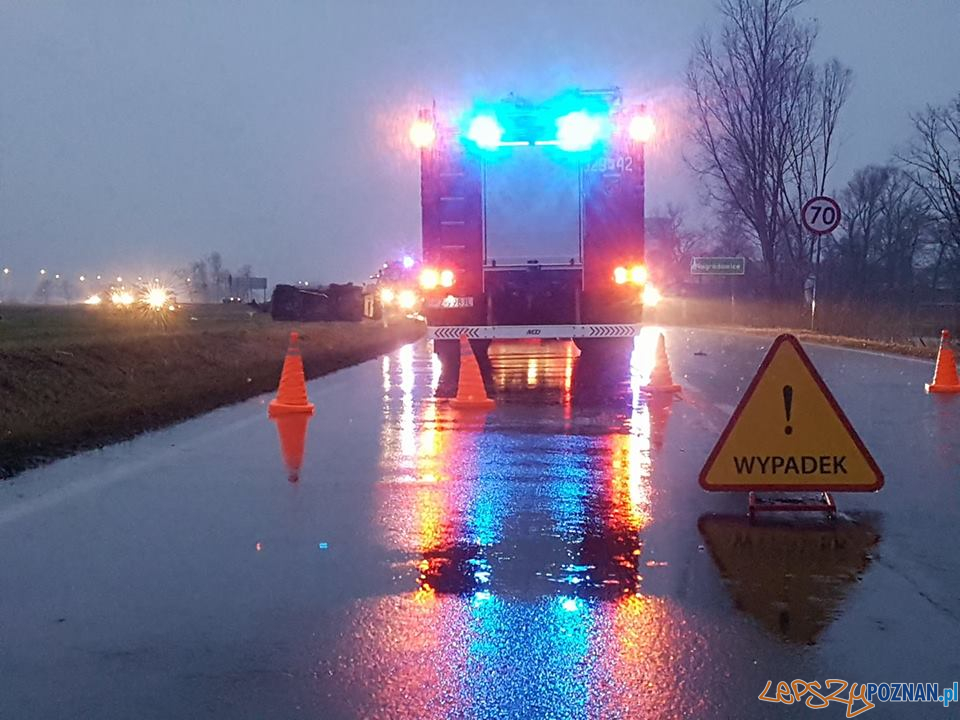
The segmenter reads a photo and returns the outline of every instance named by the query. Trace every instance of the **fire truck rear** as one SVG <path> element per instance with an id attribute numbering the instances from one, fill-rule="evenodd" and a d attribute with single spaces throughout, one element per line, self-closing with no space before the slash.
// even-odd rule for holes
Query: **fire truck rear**
<path id="1" fill-rule="evenodd" d="M 537 105 L 512 96 L 500 102 L 480 105 L 460 114 L 441 113 L 436 107 L 422 109 L 409 134 L 421 153 L 422 267 L 419 279 L 428 331 L 442 362 L 456 362 L 459 337 L 468 337 L 484 368 L 489 341 L 525 338 L 572 338 L 583 352 L 626 348 L 639 331 L 647 272 L 644 262 L 644 148 L 655 128 L 642 106 L 626 106 L 618 89 L 570 92 Z"/>

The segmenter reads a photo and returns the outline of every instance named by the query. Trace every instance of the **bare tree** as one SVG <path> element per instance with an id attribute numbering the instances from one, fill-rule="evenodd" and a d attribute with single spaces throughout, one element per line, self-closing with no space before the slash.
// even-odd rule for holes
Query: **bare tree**
<path id="1" fill-rule="evenodd" d="M 808 199 L 825 193 L 828 176 L 834 165 L 835 136 L 840 113 L 848 97 L 853 73 L 834 58 L 819 68 L 808 67 L 799 86 L 801 101 L 796 105 L 788 151 L 788 164 L 789 190 L 784 194 L 785 224 L 783 256 L 792 277 L 788 280 L 795 285 L 800 285 L 810 273 L 816 260 L 817 239 L 806 231 L 802 225 L 801 212 L 803 205 Z"/>
<path id="2" fill-rule="evenodd" d="M 831 165 L 837 117 L 846 97 L 851 73 L 834 60 L 818 70 L 810 58 L 817 32 L 812 22 L 799 22 L 793 15 L 805 0 L 720 0 L 722 27 L 717 39 L 705 34 L 697 41 L 687 74 L 687 85 L 692 98 L 695 123 L 692 133 L 696 150 L 689 162 L 703 177 L 711 196 L 724 210 L 738 214 L 756 239 L 767 275 L 770 295 L 778 295 L 781 288 L 783 259 L 809 262 L 809 252 L 799 232 L 798 204 L 809 188 L 823 188 Z M 795 244 L 781 247 L 790 230 Z"/>
<path id="3" fill-rule="evenodd" d="M 955 266 L 960 254 L 960 94 L 946 106 L 928 106 L 924 112 L 913 117 L 915 138 L 904 153 L 899 156 L 912 180 L 922 193 L 929 205 L 929 210 L 938 227 L 935 232 L 940 244 L 934 277 L 935 284 L 941 267 Z M 954 290 L 960 295 L 960 278 L 952 278 Z"/>
<path id="4" fill-rule="evenodd" d="M 749 260 L 755 260 L 754 254 L 757 246 L 753 241 L 744 225 L 743 217 L 739 214 L 721 209 L 718 213 L 718 222 L 710 234 L 714 249 L 724 256 L 737 257 L 743 256 Z"/>
<path id="5" fill-rule="evenodd" d="M 61 277 L 57 285 L 57 290 L 62 298 L 70 304 L 76 296 L 76 289 L 73 283 L 72 283 L 65 277 Z"/>
<path id="6" fill-rule="evenodd" d="M 49 277 L 44 277 L 38 284 L 34 292 L 34 301 L 45 304 L 49 303 L 50 298 L 53 293 L 53 284 Z"/>
<path id="7" fill-rule="evenodd" d="M 850 278 L 846 287 L 848 294 L 863 294 L 867 286 L 867 267 L 875 257 L 881 216 L 883 212 L 882 196 L 890 180 L 891 168 L 883 166 L 868 166 L 857 171 L 840 196 L 844 211 L 840 233 L 835 244 L 835 250 L 842 263 L 844 273 Z"/>
<path id="8" fill-rule="evenodd" d="M 920 253 L 932 240 L 929 207 L 927 201 L 901 169 L 893 168 L 882 198 L 883 213 L 881 217 L 882 227 L 880 250 L 878 259 L 880 291 L 898 298 L 912 296 L 916 285 L 915 270 L 920 260 Z"/>
<path id="9" fill-rule="evenodd" d="M 236 292 L 241 299 L 245 302 L 249 301 L 251 296 L 250 281 L 253 272 L 251 264 L 244 264 L 238 268 L 236 272 L 233 276 L 233 283 L 235 287 L 231 287 L 231 294 Z"/>
<path id="10" fill-rule="evenodd" d="M 928 231 L 930 222 L 924 197 L 902 170 L 892 166 L 868 166 L 857 171 L 840 196 L 845 212 L 841 228 L 830 250 L 836 260 L 838 275 L 845 279 L 835 293 L 839 296 L 866 299 L 901 300 L 913 294 L 917 267 L 922 263 L 922 251 L 932 238 Z"/>
<path id="11" fill-rule="evenodd" d="M 191 296 L 195 294 L 202 301 L 208 301 L 210 296 L 209 275 L 206 261 L 202 259 L 192 263 L 190 272 Z"/>
<path id="12" fill-rule="evenodd" d="M 214 251 L 208 256 L 195 261 L 187 267 L 175 272 L 186 284 L 192 302 L 218 302 L 227 296 L 232 292 L 232 278 L 239 278 L 245 280 L 248 287 L 253 268 L 248 264 L 242 265 L 234 277 L 225 266 L 221 253 Z"/>
<path id="13" fill-rule="evenodd" d="M 228 279 L 229 272 L 224 266 L 221 254 L 217 251 L 213 251 L 207 259 L 207 264 L 210 271 L 210 277 L 213 287 L 213 300 L 219 300 L 226 296 L 229 291 L 227 277 Z"/>
<path id="14" fill-rule="evenodd" d="M 661 261 L 673 266 L 687 268 L 695 252 L 703 248 L 704 240 L 702 233 L 687 227 L 684 209 L 678 205 L 667 203 L 666 208 L 657 216 L 660 222 L 659 235 L 659 242 L 661 253 Z"/>

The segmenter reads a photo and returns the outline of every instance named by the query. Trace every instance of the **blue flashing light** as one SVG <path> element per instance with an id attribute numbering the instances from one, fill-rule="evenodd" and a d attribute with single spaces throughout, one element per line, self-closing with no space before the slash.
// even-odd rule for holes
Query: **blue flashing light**
<path id="1" fill-rule="evenodd" d="M 467 134 L 467 138 L 473 142 L 480 148 L 488 150 L 494 150 L 499 147 L 504 133 L 504 130 L 496 118 L 490 115 L 479 115 L 471 121 Z"/>
<path id="2" fill-rule="evenodd" d="M 613 136 L 613 116 L 619 106 L 619 97 L 613 92 L 585 92 L 570 90 L 543 102 L 536 103 L 512 96 L 500 101 L 479 101 L 460 116 L 456 124 L 467 150 L 480 153 L 487 163 L 514 156 L 513 150 L 525 147 L 536 147 L 561 163 L 581 163 L 586 155 L 600 152 Z"/>
<path id="3" fill-rule="evenodd" d="M 582 152 L 590 149 L 601 139 L 603 132 L 602 120 L 583 111 L 576 111 L 559 117 L 556 122 L 557 128 L 557 144 L 562 150 L 570 152 Z"/>
<path id="4" fill-rule="evenodd" d="M 580 608 L 580 604 L 576 598 L 565 597 L 561 599 L 561 606 L 565 611 L 570 612 L 577 612 Z"/>

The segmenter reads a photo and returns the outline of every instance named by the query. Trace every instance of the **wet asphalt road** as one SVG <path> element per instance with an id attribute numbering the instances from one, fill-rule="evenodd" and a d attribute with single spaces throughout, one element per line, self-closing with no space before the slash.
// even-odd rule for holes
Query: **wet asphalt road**
<path id="1" fill-rule="evenodd" d="M 816 713 L 803 707 L 759 702 L 767 680 L 924 681 L 951 684 L 960 677 L 960 435 L 960 399 L 925 396 L 932 363 L 808 345 L 811 356 L 887 476 L 880 494 L 842 494 L 836 525 L 812 517 L 745 523 L 743 494 L 705 494 L 696 483 L 698 472 L 771 340 L 670 328 L 667 345 L 682 398 L 654 403 L 635 390 L 649 369 L 653 334 L 641 340 L 631 369 L 585 367 L 564 343 L 506 345 L 493 352 L 500 402 L 488 415 L 466 415 L 430 399 L 439 372 L 424 343 L 309 384 L 318 412 L 310 423 L 299 482 L 289 483 L 263 397 L 124 444 L 49 465 L 0 486 L 0 718 L 468 718 L 843 717 L 840 706 Z M 866 713 L 868 717 L 944 717 L 957 713 L 935 705 L 890 705 Z"/>

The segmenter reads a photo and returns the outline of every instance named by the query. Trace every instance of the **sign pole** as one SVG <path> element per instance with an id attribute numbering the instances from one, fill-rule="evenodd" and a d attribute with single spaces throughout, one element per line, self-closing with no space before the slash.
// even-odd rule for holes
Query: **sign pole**
<path id="1" fill-rule="evenodd" d="M 811 330 L 815 330 L 816 316 L 816 311 L 818 288 L 820 276 L 821 250 L 821 245 L 822 235 L 816 234 L 816 256 L 814 274 L 814 281 L 811 296 L 811 315 L 810 324 Z"/>
<path id="2" fill-rule="evenodd" d="M 730 323 L 735 324 L 735 285 L 733 276 L 728 276 L 728 283 L 730 302 Z"/>

